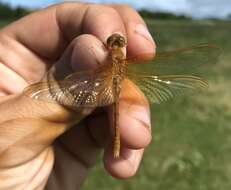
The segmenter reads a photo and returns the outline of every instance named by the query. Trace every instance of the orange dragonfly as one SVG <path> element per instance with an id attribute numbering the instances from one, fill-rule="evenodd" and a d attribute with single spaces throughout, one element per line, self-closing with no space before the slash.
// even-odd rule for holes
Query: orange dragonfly
<path id="1" fill-rule="evenodd" d="M 113 124 L 115 129 L 114 146 L 113 151 L 114 157 L 119 157 L 120 153 L 120 134 L 118 126 L 118 112 L 119 98 L 121 90 L 121 85 L 124 79 L 129 79 L 137 85 L 146 96 L 150 103 L 160 103 L 181 95 L 200 92 L 208 88 L 208 84 L 207 81 L 200 77 L 197 72 L 193 72 L 202 64 L 214 62 L 218 56 L 219 48 L 213 45 L 204 44 L 162 53 L 157 53 L 153 59 L 149 60 L 143 60 L 144 57 L 150 57 L 150 55 L 144 55 L 134 58 L 126 59 L 121 49 L 126 46 L 125 38 L 117 34 L 113 34 L 108 38 L 106 46 L 109 52 L 110 62 L 101 66 L 94 70 L 73 73 L 60 81 L 50 81 L 33 84 L 28 87 L 24 90 L 24 93 L 32 98 L 39 100 L 55 102 L 70 108 L 80 108 L 99 107 L 113 105 Z M 141 64 L 141 62 L 147 62 L 147 64 Z"/>

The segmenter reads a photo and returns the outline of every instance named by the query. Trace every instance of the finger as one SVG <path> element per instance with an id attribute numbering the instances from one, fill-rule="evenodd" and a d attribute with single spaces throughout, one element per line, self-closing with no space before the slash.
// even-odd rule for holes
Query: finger
<path id="1" fill-rule="evenodd" d="M 113 33 L 119 32 L 125 36 L 125 31 L 122 20 L 117 12 L 112 8 L 107 6 L 99 5 L 88 4 L 74 3 L 63 3 L 36 12 L 17 21 L 6 27 L 2 30 L 2 34 L 9 36 L 27 47 L 32 50 L 38 55 L 42 57 L 46 58 L 50 60 L 56 60 L 59 56 L 65 49 L 71 41 L 79 35 L 84 33 L 88 33 L 97 36 L 101 41 L 106 43 L 106 39 Z"/>
<path id="2" fill-rule="evenodd" d="M 126 148 L 122 148 L 121 151 L 120 157 L 118 158 L 114 158 L 111 146 L 108 146 L 104 154 L 104 165 L 106 170 L 113 176 L 120 179 L 124 179 L 129 178 L 135 175 L 138 168 L 139 168 L 140 162 L 142 158 L 144 150 L 143 149 L 135 150 Z"/>
<path id="3" fill-rule="evenodd" d="M 106 43 L 107 38 L 114 33 L 119 33 L 125 36 L 125 30 L 123 24 L 123 22 L 116 10 L 108 6 L 93 4 L 82 4 L 80 9 L 76 3 L 67 3 L 57 7 L 57 21 L 64 35 L 67 39 L 71 40 L 76 37 L 77 34 L 85 33 L 94 35 L 99 38 L 102 42 Z"/>
<path id="4" fill-rule="evenodd" d="M 121 145 L 123 147 L 134 149 L 140 149 L 144 148 L 150 144 L 152 138 L 151 133 L 151 127 L 150 114 L 149 105 L 147 100 L 141 91 L 130 81 L 125 79 L 122 85 L 122 90 L 120 96 L 119 104 L 118 121 L 118 126 L 120 131 L 120 135 Z M 115 128 L 113 125 L 112 115 L 110 111 L 109 113 L 111 130 L 112 135 L 115 133 Z"/>
<path id="5" fill-rule="evenodd" d="M 91 5 L 93 6 L 89 6 L 87 13 L 85 16 L 85 19 L 83 23 L 83 32 L 92 34 L 98 37 L 102 42 L 106 43 L 107 38 L 114 33 L 119 33 L 125 37 L 126 37 L 126 35 L 124 25 L 122 20 L 118 13 L 112 8 L 107 6 L 97 5 Z"/>
<path id="6" fill-rule="evenodd" d="M 127 52 L 129 56 L 135 56 L 135 55 L 147 53 L 154 54 L 156 46 L 154 41 L 144 21 L 139 14 L 135 10 L 130 7 L 126 5 L 111 5 L 120 15 L 124 23 L 126 32 L 127 34 L 127 40 L 128 44 L 127 48 Z"/>
<path id="7" fill-rule="evenodd" d="M 74 6 L 74 4 L 67 4 L 61 8 L 57 8 L 57 18 L 60 25 L 60 27 L 63 32 L 64 36 L 66 36 L 66 39 L 71 39 L 71 40 L 76 37 L 76 31 L 82 31 L 78 34 L 88 34 L 96 36 L 103 44 L 101 46 L 106 43 L 108 37 L 115 33 L 119 33 L 120 34 L 126 38 L 126 34 L 123 21 L 115 9 L 112 8 L 108 6 L 92 4 L 85 5 L 85 9 L 84 16 L 81 23 L 76 24 L 76 20 L 73 20 L 73 17 L 77 17 L 79 16 L 76 10 L 77 9 L 70 9 L 69 5 L 70 6 Z M 69 25 L 73 26 L 71 30 L 70 31 Z M 125 48 L 124 47 L 124 52 L 126 52 Z"/>
<path id="8" fill-rule="evenodd" d="M 151 134 L 151 130 L 150 111 L 149 104 L 146 98 L 140 90 L 131 81 L 127 80 L 126 79 L 123 83 L 122 88 L 119 105 L 119 118 L 118 123 L 121 134 L 121 137 L 122 145 L 126 147 L 134 149 L 138 149 L 145 148 L 150 143 L 152 138 Z"/>

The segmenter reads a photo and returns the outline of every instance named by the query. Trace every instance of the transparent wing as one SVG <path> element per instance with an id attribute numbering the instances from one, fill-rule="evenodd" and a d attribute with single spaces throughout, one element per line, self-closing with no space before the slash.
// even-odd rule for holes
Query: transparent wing
<path id="1" fill-rule="evenodd" d="M 128 74 L 129 79 L 131 79 L 143 92 L 151 103 L 160 103 L 181 95 L 190 94 L 191 94 L 202 91 L 208 88 L 208 83 L 204 80 L 199 77 L 192 76 L 186 75 L 177 75 L 155 76 L 141 75 L 138 73 Z"/>
<path id="2" fill-rule="evenodd" d="M 219 48 L 213 45 L 203 44 L 194 46 L 187 48 L 166 52 L 161 53 L 157 53 L 155 57 L 151 60 L 143 61 L 146 63 L 141 63 L 145 57 L 150 57 L 150 55 L 142 55 L 138 57 L 128 59 L 128 63 L 133 63 L 128 65 L 127 75 L 133 82 L 137 84 L 147 97 L 151 103 L 159 103 L 163 102 L 180 95 L 197 93 L 204 90 L 208 88 L 208 82 L 202 78 L 203 72 L 202 66 L 206 64 L 208 70 L 210 64 L 215 63 L 221 51 Z"/>
<path id="3" fill-rule="evenodd" d="M 70 75 L 61 81 L 52 81 L 42 82 L 31 85 L 24 90 L 24 94 L 38 100 L 46 101 L 51 102 L 55 102 L 71 108 L 80 107 L 94 107 L 110 105 L 114 102 L 114 97 L 112 89 L 112 81 L 111 76 L 110 69 L 103 69 L 96 72 L 93 71 L 79 72 Z"/>
<path id="4" fill-rule="evenodd" d="M 217 60 L 221 52 L 221 49 L 214 45 L 208 44 L 202 44 L 186 48 L 178 49 L 171 51 L 165 52 L 161 52 L 157 53 L 153 59 L 148 60 L 144 61 L 145 58 L 148 58 L 152 55 L 148 54 L 144 54 L 133 58 L 127 58 L 128 63 L 133 63 L 129 65 L 128 72 L 142 72 L 146 74 L 153 75 L 196 75 L 201 74 L 205 71 L 202 69 L 207 69 L 214 64 Z M 206 67 L 202 66 L 206 65 Z"/>

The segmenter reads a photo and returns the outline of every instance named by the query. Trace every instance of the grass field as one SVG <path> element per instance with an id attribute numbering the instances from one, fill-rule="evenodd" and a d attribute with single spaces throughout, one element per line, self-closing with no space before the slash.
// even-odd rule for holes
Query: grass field
<path id="1" fill-rule="evenodd" d="M 231 27 L 231 23 L 225 22 L 201 21 L 157 21 L 147 20 L 148 24 L 158 46 L 159 50 L 182 47 L 206 42 L 213 43 L 222 48 L 222 53 L 217 64 L 213 65 L 208 65 L 204 75 L 208 78 L 210 84 L 210 88 L 208 92 L 196 96 L 180 98 L 160 105 L 152 105 L 153 141 L 146 151 L 140 168 L 136 176 L 131 179 L 123 181 L 116 180 L 108 176 L 103 169 L 102 163 L 99 163 L 93 170 L 84 185 L 84 190 L 100 189 L 101 190 L 120 190 L 124 189 L 129 190 L 139 189 L 160 190 L 229 190 L 231 187 L 231 89 L 231 40 L 230 35 Z"/>
<path id="2" fill-rule="evenodd" d="M 153 136 L 153 142 L 146 151 L 140 168 L 136 176 L 131 179 L 122 181 L 111 178 L 104 170 L 100 161 L 90 174 L 82 189 L 87 190 L 99 189 L 102 190 L 120 190 L 124 189 L 129 190 L 139 189 L 156 190 L 227 190 L 231 189 L 231 89 L 231 40 L 230 36 L 231 26 L 231 22 L 195 21 L 156 21 L 148 20 L 147 22 L 158 46 L 158 50 L 162 50 L 187 46 L 207 42 L 216 44 L 222 48 L 222 53 L 217 64 L 213 65 L 208 65 L 205 73 L 210 83 L 210 88 L 208 92 L 196 96 L 180 98 L 160 105 L 152 105 Z"/>

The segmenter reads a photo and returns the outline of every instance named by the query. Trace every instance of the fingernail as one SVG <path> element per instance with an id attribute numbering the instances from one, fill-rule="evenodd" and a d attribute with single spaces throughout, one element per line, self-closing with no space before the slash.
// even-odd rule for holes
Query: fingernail
<path id="1" fill-rule="evenodd" d="M 132 150 L 132 152 L 129 158 L 129 160 L 136 168 L 137 166 L 137 150 Z"/>
<path id="2" fill-rule="evenodd" d="M 135 164 L 136 162 L 137 155 L 136 151 L 138 150 L 126 149 L 128 148 L 123 148 L 121 151 L 121 156 L 125 159 L 130 161 L 130 163 Z"/>
<path id="3" fill-rule="evenodd" d="M 139 164 L 143 154 L 141 151 L 142 151 L 141 149 L 137 150 L 131 149 L 123 149 L 125 150 L 121 153 L 123 154 L 122 157 L 127 160 L 130 164 L 132 171 L 133 169 L 133 174 L 135 174 L 139 166 Z"/>
<path id="4" fill-rule="evenodd" d="M 146 27 L 147 26 L 145 26 L 142 24 L 137 24 L 135 28 L 135 32 L 140 35 L 147 40 L 154 44 L 154 41 L 151 35 Z"/>

